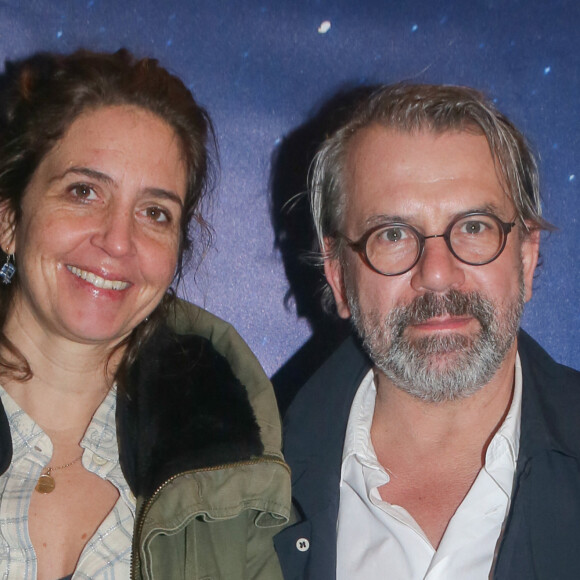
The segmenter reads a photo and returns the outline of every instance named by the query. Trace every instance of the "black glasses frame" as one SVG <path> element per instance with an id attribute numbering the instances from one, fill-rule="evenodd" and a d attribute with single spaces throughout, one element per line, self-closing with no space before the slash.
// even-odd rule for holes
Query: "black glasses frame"
<path id="1" fill-rule="evenodd" d="M 425 236 L 414 227 L 408 224 L 400 222 L 387 222 L 373 227 L 368 230 L 355 242 L 342 233 L 338 232 L 334 236 L 344 239 L 349 247 L 356 252 L 357 252 L 365 264 L 374 271 L 385 276 L 396 276 L 401 275 L 411 270 L 419 261 L 423 253 L 426 240 L 440 237 L 444 239 L 449 250 L 454 257 L 461 262 L 469 265 L 478 266 L 482 266 L 490 263 L 499 257 L 505 248 L 508 235 L 517 222 L 504 222 L 498 218 L 495 214 L 488 212 L 470 212 L 458 216 L 449 223 L 444 233 L 440 234 Z M 419 241 L 419 246 L 416 257 L 411 266 L 400 272 L 394 273 L 386 273 L 381 271 L 374 266 L 368 258 L 367 249 L 367 243 L 369 239 L 376 231 L 389 227 L 396 227 L 398 226 L 405 227 L 412 231 Z M 500 228 L 502 236 L 501 243 L 495 255 L 485 262 L 479 262 L 475 263 L 464 260 L 455 253 L 451 244 L 450 235 L 452 230 L 456 223 L 466 218 L 476 216 L 485 216 L 496 222 Z"/>

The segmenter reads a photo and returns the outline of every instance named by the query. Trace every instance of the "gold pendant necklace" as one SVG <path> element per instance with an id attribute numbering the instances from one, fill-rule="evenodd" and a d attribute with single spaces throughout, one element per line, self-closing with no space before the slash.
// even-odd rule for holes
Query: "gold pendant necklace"
<path id="1" fill-rule="evenodd" d="M 45 473 L 41 474 L 36 485 L 35 490 L 42 494 L 47 494 L 52 492 L 55 488 L 55 481 L 51 474 L 54 471 L 61 470 L 69 467 L 78 462 L 82 458 L 82 454 L 71 462 L 61 466 L 55 467 L 47 467 Z"/>

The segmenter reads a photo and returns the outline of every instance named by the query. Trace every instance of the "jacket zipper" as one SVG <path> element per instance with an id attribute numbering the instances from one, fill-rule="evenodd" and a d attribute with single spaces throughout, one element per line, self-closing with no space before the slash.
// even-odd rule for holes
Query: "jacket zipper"
<path id="1" fill-rule="evenodd" d="M 146 515 L 156 498 L 163 489 L 177 478 L 194 473 L 210 472 L 237 466 L 252 465 L 262 463 L 276 463 L 285 467 L 289 473 L 290 469 L 286 462 L 275 456 L 266 455 L 254 459 L 229 463 L 208 467 L 189 470 L 173 475 L 159 486 L 143 506 L 136 518 L 136 522 L 133 540 L 130 569 L 130 576 L 131 580 L 136 580 L 136 571 L 135 566 L 137 546 L 137 540 L 140 539 L 145 520 Z"/>

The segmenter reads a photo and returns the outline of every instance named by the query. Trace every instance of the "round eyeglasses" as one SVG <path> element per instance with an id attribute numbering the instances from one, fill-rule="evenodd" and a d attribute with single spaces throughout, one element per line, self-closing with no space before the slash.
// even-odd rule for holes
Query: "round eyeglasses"
<path id="1" fill-rule="evenodd" d="M 345 240 L 350 248 L 357 252 L 368 266 L 378 273 L 387 276 L 401 275 L 412 269 L 420 259 L 427 239 L 442 237 L 453 256 L 465 264 L 477 266 L 488 264 L 497 258 L 504 250 L 508 236 L 516 222 L 505 223 L 493 214 L 486 212 L 471 212 L 457 217 L 449 224 L 444 233 L 435 235 L 425 236 L 412 226 L 404 223 L 385 223 L 374 227 L 365 232 L 358 241 L 353 241 L 341 233 L 336 234 Z"/>

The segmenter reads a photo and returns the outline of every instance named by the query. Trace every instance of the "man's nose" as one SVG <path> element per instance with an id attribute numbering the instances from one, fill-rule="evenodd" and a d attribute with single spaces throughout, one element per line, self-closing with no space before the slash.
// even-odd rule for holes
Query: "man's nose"
<path id="1" fill-rule="evenodd" d="M 430 236 L 425 239 L 423 252 L 414 270 L 411 283 L 412 287 L 419 292 L 430 291 L 440 293 L 450 289 L 459 287 L 465 282 L 465 272 L 462 264 L 451 252 L 443 236 Z"/>

